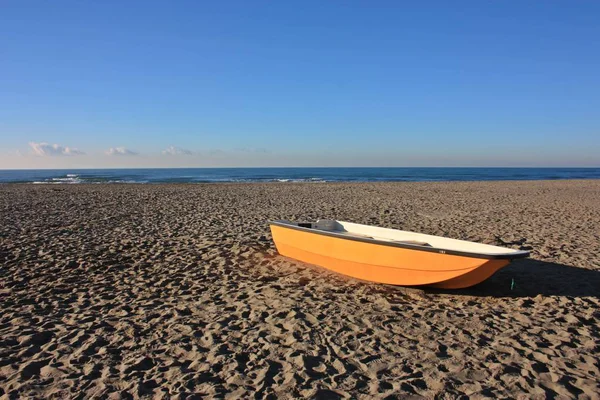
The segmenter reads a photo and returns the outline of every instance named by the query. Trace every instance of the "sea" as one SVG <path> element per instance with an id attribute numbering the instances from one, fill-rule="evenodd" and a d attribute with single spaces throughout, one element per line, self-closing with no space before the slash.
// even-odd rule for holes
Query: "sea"
<path id="1" fill-rule="evenodd" d="M 345 168 L 330 167 L 326 168 L 169 168 L 129 169 L 69 169 L 53 170 L 49 169 L 33 170 L 0 170 L 0 183 L 55 184 L 112 184 L 127 183 L 146 184 L 169 183 L 207 183 L 230 182 L 307 182 L 311 183 L 334 182 L 400 182 L 445 181 L 551 180 L 568 179 L 600 179 L 600 168 L 455 168 L 441 167 L 421 168 L 399 167 Z"/>

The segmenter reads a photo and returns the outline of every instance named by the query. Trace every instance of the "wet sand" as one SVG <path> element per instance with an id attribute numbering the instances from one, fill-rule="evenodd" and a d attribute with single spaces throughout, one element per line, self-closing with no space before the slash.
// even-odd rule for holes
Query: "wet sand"
<path id="1" fill-rule="evenodd" d="M 174 397 L 197 398 L 454 398 L 459 397 L 600 398 L 600 181 L 538 181 L 526 182 L 314 184 L 101 185 L 0 185 L 0 398 L 36 397 L 163 398 Z M 362 282 L 278 256 L 265 221 L 272 219 L 310 220 L 332 218 L 531 250 L 532 259 L 517 261 L 477 287 L 458 291 L 404 291 L 393 287 Z"/>

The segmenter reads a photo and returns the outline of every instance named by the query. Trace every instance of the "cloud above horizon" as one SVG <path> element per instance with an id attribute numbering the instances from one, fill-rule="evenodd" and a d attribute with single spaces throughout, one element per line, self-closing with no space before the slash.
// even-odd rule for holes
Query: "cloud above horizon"
<path id="1" fill-rule="evenodd" d="M 164 155 L 192 155 L 193 153 L 192 151 L 173 146 L 170 146 L 161 152 Z"/>
<path id="2" fill-rule="evenodd" d="M 106 151 L 105 154 L 111 156 L 130 156 L 137 155 L 138 153 L 134 151 L 128 149 L 124 147 L 112 147 Z"/>
<path id="3" fill-rule="evenodd" d="M 44 142 L 29 142 L 32 154 L 38 156 L 67 156 L 84 155 L 84 152 L 76 148 L 55 144 L 51 144 Z"/>
<path id="4" fill-rule="evenodd" d="M 241 147 L 234 150 L 245 153 L 259 153 L 264 154 L 271 153 L 268 149 L 264 148 Z"/>

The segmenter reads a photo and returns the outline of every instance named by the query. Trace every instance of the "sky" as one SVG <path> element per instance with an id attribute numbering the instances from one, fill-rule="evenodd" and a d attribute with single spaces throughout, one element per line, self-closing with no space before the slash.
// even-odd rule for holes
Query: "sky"
<path id="1" fill-rule="evenodd" d="M 301 166 L 600 166 L 600 2 L 590 1 L 419 1 L 284 1 L 68 1 L 0 0 L 0 169 L 37 168 Z"/>

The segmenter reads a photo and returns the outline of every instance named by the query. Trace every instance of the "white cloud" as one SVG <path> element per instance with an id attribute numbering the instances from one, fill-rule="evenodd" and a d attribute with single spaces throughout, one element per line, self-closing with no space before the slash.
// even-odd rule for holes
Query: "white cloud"
<path id="1" fill-rule="evenodd" d="M 105 153 L 106 155 L 115 156 L 126 156 L 137 155 L 138 153 L 134 151 L 128 149 L 124 147 L 116 147 L 108 149 Z"/>
<path id="2" fill-rule="evenodd" d="M 43 142 L 29 142 L 29 146 L 30 146 L 33 154 L 39 156 L 68 156 L 81 155 L 85 154 L 84 152 L 72 147 L 57 145 L 59 144 L 51 144 Z"/>
<path id="3" fill-rule="evenodd" d="M 240 147 L 242 148 L 238 148 L 235 150 L 240 152 L 247 153 L 257 153 L 266 154 L 271 152 L 268 149 L 264 148 L 256 148 Z"/>
<path id="4" fill-rule="evenodd" d="M 164 155 L 190 155 L 194 154 L 191 151 L 173 146 L 169 146 L 168 148 L 162 151 L 163 156 Z"/>

